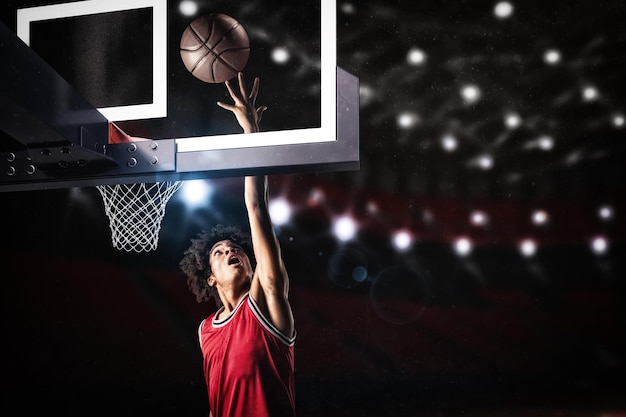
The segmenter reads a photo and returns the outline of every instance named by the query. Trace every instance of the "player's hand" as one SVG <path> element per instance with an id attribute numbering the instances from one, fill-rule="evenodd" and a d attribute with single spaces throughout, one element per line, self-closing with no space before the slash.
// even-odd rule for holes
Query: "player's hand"
<path id="1" fill-rule="evenodd" d="M 243 129 L 244 133 L 251 133 L 259 131 L 259 124 L 261 120 L 263 112 L 267 109 L 267 106 L 262 106 L 256 107 L 256 102 L 259 86 L 259 78 L 256 77 L 250 94 L 248 96 L 244 81 L 243 75 L 240 71 L 238 74 L 239 94 L 236 93 L 229 80 L 225 84 L 232 99 L 235 104 L 228 104 L 218 101 L 217 104 L 221 107 L 232 112 L 235 115 L 238 122 Z"/>

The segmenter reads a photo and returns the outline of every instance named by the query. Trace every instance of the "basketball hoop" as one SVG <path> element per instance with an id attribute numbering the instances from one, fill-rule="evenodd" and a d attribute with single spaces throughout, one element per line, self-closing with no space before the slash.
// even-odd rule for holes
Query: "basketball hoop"
<path id="1" fill-rule="evenodd" d="M 168 182 L 101 185 L 96 186 L 103 198 L 105 211 L 109 219 L 113 246 L 118 249 L 130 252 L 148 252 L 156 249 L 162 220 L 165 214 L 166 205 L 170 198 L 182 185 L 182 181 L 170 181 Z"/>

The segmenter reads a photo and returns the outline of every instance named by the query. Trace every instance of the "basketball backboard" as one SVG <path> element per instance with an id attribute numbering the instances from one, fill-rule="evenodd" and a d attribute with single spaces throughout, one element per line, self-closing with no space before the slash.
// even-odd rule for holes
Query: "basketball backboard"
<path id="1" fill-rule="evenodd" d="M 0 108 L 0 191 L 40 189 L 120 183 L 153 182 L 242 175 L 358 169 L 359 164 L 358 145 L 358 79 L 336 66 L 336 2 L 332 0 L 305 0 L 298 2 L 270 0 L 239 1 L 93 0 L 75 2 L 12 0 L 3 3 L 0 26 Z M 230 101 L 225 85 L 204 83 L 188 73 L 179 56 L 179 41 L 185 26 L 199 15 L 218 12 L 235 17 L 247 30 L 252 50 L 243 75 L 250 84 L 256 75 L 261 81 L 257 104 L 269 106 L 262 120 L 262 132 L 244 136 L 231 113 L 215 105 L 217 101 Z M 147 140 L 128 143 L 111 143 L 111 132 Z"/>

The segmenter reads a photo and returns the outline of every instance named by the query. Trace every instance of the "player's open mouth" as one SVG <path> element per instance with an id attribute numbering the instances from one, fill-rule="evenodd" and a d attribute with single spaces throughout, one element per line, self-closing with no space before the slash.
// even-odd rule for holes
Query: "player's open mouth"
<path id="1" fill-rule="evenodd" d="M 239 264 L 241 262 L 239 258 L 236 256 L 234 256 L 229 259 L 228 264 L 229 265 Z"/>

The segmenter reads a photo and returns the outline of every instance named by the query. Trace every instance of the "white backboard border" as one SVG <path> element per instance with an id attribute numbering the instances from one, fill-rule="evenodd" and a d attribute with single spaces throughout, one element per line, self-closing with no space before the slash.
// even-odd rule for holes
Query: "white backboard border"
<path id="1" fill-rule="evenodd" d="M 32 22 L 102 13 L 148 8 L 153 8 L 153 100 L 150 104 L 97 108 L 111 122 L 167 117 L 167 0 L 86 0 L 76 2 L 17 9 L 17 34 L 28 46 L 30 42 L 30 28 Z M 267 132 L 260 132 L 254 136 L 237 134 L 220 135 L 220 140 L 210 140 L 213 136 L 204 136 L 176 138 L 177 153 L 231 149 L 336 141 L 336 0 L 320 0 L 321 4 L 321 127 Z"/>

